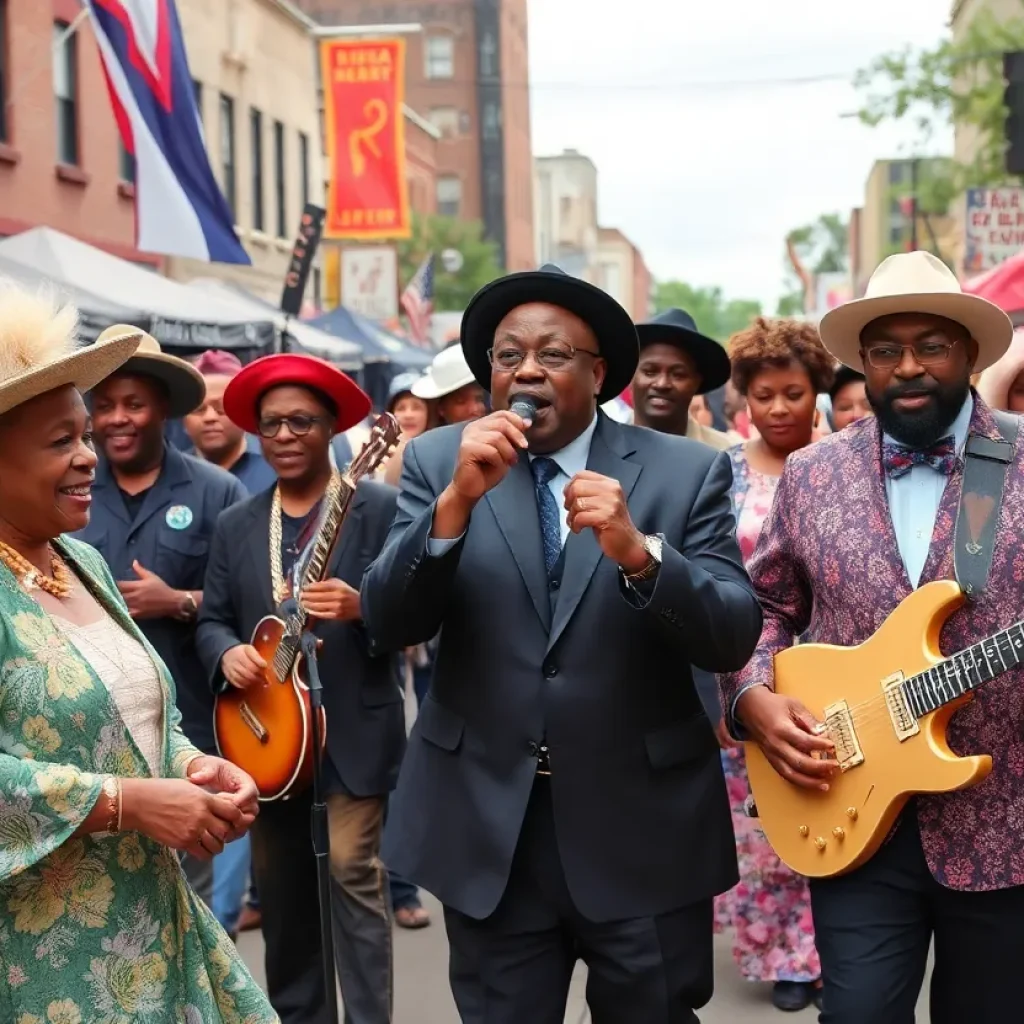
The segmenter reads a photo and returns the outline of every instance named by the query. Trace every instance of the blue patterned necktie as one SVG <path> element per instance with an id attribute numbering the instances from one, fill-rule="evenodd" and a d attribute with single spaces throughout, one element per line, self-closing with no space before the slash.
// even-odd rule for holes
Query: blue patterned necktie
<path id="1" fill-rule="evenodd" d="M 561 555 L 561 535 L 559 513 L 556 501 L 548 486 L 549 482 L 561 472 L 560 468 L 554 460 L 544 457 L 538 457 L 531 460 L 531 470 L 534 477 L 537 503 L 542 536 L 546 569 L 549 574 Z"/>
<path id="2" fill-rule="evenodd" d="M 890 478 L 897 479 L 909 472 L 914 465 L 928 466 L 940 474 L 948 476 L 952 473 L 956 460 L 955 438 L 950 434 L 926 449 L 913 449 L 883 439 L 882 450 L 882 459 L 883 467 Z"/>

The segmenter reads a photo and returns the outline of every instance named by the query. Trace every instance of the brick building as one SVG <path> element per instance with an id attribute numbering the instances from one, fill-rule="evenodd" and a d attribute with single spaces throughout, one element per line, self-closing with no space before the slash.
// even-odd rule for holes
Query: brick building
<path id="1" fill-rule="evenodd" d="M 322 25 L 419 24 L 423 31 L 407 35 L 406 101 L 438 127 L 436 199 L 438 213 L 483 222 L 486 236 L 497 244 L 500 262 L 510 271 L 534 268 L 535 262 L 532 198 L 533 168 L 530 134 L 526 0 L 295 0 L 296 4 Z"/>
<path id="2" fill-rule="evenodd" d="M 102 71 L 98 49 L 87 18 L 57 47 L 58 38 L 83 10 L 78 0 L 0 0 L 0 236 L 9 236 L 39 225 L 51 226 L 122 257 L 146 264 L 161 265 L 161 258 L 135 248 L 135 221 L 130 167 L 123 154 Z"/>

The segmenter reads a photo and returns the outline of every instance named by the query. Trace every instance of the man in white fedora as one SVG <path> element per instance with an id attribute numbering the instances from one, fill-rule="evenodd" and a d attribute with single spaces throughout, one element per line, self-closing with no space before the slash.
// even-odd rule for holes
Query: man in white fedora
<path id="1" fill-rule="evenodd" d="M 933 255 L 914 252 L 890 257 L 875 271 L 864 297 L 828 312 L 819 324 L 822 342 L 841 363 L 864 373 L 868 398 L 875 414 L 790 456 L 749 571 L 764 609 L 764 628 L 757 650 L 743 671 L 722 677 L 723 700 L 735 735 L 758 743 L 775 769 L 793 784 L 814 789 L 827 782 L 835 766 L 811 755 L 831 748 L 827 740 L 812 733 L 814 718 L 799 702 L 773 691 L 773 657 L 798 638 L 850 648 L 867 640 L 905 597 L 927 582 L 951 578 L 974 590 L 941 631 L 941 650 L 948 657 L 1005 629 L 1021 617 L 1024 585 L 1024 473 L 1015 417 L 992 412 L 970 387 L 970 375 L 996 362 L 1011 342 L 1009 317 L 987 301 L 963 294 L 954 275 Z M 977 689 L 973 702 L 951 715 L 947 741 L 956 755 L 989 754 L 992 772 L 982 783 L 954 793 L 911 796 L 884 845 L 866 862 L 846 875 L 811 882 L 814 923 L 825 983 L 821 1024 L 911 1024 L 933 937 L 936 950 L 929 1005 L 934 1024 L 994 1024 L 1016 1017 L 1024 949 L 1024 710 L 1024 633 L 1018 628 L 962 686 Z M 949 703 L 955 694 L 949 683 L 930 691 L 918 717 Z M 965 515 L 958 518 L 962 489 L 968 496 Z"/>
<path id="2" fill-rule="evenodd" d="M 427 373 L 411 387 L 412 394 L 431 403 L 433 425 L 457 423 L 479 418 L 486 414 L 485 393 L 475 378 L 466 360 L 460 345 L 456 343 L 438 353 L 433 360 Z"/>

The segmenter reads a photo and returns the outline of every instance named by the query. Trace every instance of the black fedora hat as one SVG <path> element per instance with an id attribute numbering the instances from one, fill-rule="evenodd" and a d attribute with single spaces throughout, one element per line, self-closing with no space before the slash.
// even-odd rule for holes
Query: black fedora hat
<path id="1" fill-rule="evenodd" d="M 834 400 L 838 393 L 849 384 L 858 381 L 865 381 L 864 374 L 847 366 L 840 364 L 836 369 L 832 385 L 828 391 L 830 399 Z"/>
<path id="2" fill-rule="evenodd" d="M 660 313 L 651 319 L 636 326 L 641 349 L 651 344 L 664 343 L 673 345 L 688 353 L 694 362 L 703 382 L 696 393 L 704 394 L 724 386 L 731 376 L 731 363 L 723 346 L 698 331 L 694 320 L 685 310 L 673 308 Z"/>
<path id="3" fill-rule="evenodd" d="M 509 274 L 486 285 L 473 297 L 463 315 L 460 336 L 464 355 L 477 381 L 489 392 L 491 384 L 491 368 L 487 353 L 493 345 L 496 329 L 505 316 L 516 307 L 531 303 L 547 303 L 569 310 L 589 325 L 595 334 L 601 355 L 607 363 L 607 374 L 597 402 L 603 403 L 616 397 L 628 387 L 636 368 L 639 354 L 637 331 L 626 310 L 607 293 L 594 285 L 566 273 L 556 265 L 546 264 L 538 270 Z"/>

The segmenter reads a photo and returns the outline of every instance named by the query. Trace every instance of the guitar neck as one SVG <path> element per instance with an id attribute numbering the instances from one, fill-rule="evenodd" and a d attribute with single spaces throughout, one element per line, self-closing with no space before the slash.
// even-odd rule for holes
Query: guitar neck
<path id="1" fill-rule="evenodd" d="M 1010 670 L 1024 663 L 1024 621 L 1015 624 L 945 659 L 923 673 L 905 679 L 901 685 L 906 700 L 916 717 L 920 718 L 959 698 Z"/>

